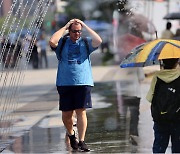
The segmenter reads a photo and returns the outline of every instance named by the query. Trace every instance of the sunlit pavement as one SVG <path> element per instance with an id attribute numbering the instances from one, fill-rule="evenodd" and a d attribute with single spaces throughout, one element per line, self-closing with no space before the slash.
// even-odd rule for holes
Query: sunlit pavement
<path id="1" fill-rule="evenodd" d="M 95 83 L 92 94 L 93 105 L 93 109 L 88 110 L 88 126 L 86 140 L 90 148 L 92 153 L 129 153 L 133 152 L 140 153 L 152 153 L 151 149 L 152 147 L 153 137 L 152 120 L 150 114 L 150 104 L 146 101 L 145 97 L 152 77 L 148 77 L 144 80 L 139 88 L 141 92 L 141 100 L 139 108 L 139 119 L 137 128 L 139 135 L 130 137 L 130 131 L 131 113 L 122 103 L 119 99 L 122 98 L 120 92 L 122 86 L 125 86 L 126 81 L 133 81 L 132 76 L 122 69 L 117 64 L 112 66 L 93 66 L 92 70 Z M 13 133 L 10 138 L 14 141 L 10 146 L 3 151 L 3 153 L 10 153 L 8 152 L 17 153 L 66 153 L 71 152 L 71 148 L 65 142 L 65 135 L 66 133 L 61 120 L 61 112 L 58 111 L 58 97 L 55 85 L 56 73 L 56 69 L 52 67 L 53 68 L 36 70 L 30 69 L 25 72 L 25 79 L 22 87 L 22 91 L 20 99 L 20 102 L 17 107 L 17 111 L 13 115 L 17 120 L 13 128 Z M 158 69 L 158 67 L 144 68 L 145 73 L 150 74 Z M 122 108 L 127 110 L 125 115 L 121 113 Z M 119 89 L 117 85 L 122 85 Z"/>

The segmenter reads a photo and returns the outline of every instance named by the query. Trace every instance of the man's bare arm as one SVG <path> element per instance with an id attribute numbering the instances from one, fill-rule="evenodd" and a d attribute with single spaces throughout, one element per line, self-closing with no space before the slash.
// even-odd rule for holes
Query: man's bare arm
<path id="1" fill-rule="evenodd" d="M 74 19 L 71 20 L 63 27 L 53 34 L 49 41 L 50 46 L 54 48 L 56 48 L 58 44 L 59 39 L 63 36 L 65 32 L 74 21 Z"/>
<path id="2" fill-rule="evenodd" d="M 89 27 L 82 21 L 78 19 L 76 19 L 74 20 L 80 23 L 81 23 L 82 26 L 88 31 L 92 38 L 92 45 L 93 47 L 97 47 L 100 46 L 101 42 L 102 44 L 102 40 L 100 36 L 93 30 Z"/>

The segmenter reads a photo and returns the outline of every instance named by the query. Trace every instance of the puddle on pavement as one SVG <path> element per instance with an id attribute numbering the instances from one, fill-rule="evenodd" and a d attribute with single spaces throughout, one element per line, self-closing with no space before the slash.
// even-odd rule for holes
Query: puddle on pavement
<path id="1" fill-rule="evenodd" d="M 138 144 L 136 140 L 138 134 L 139 106 L 140 100 L 136 97 L 132 97 L 126 96 L 125 90 L 120 88 L 132 83 L 124 81 L 122 82 L 111 82 L 95 83 L 95 86 L 92 91 L 93 109 L 89 109 L 87 112 L 88 116 L 88 127 L 86 135 L 86 140 L 92 152 L 99 153 L 129 153 L 138 151 Z M 67 152 L 69 148 L 65 143 L 65 131 L 64 127 L 55 127 L 45 128 L 39 127 L 39 124 L 38 124 L 32 128 L 29 133 L 27 133 L 21 137 L 17 137 L 15 142 L 7 149 L 16 153 L 59 153 L 59 152 L 63 153 Z"/>

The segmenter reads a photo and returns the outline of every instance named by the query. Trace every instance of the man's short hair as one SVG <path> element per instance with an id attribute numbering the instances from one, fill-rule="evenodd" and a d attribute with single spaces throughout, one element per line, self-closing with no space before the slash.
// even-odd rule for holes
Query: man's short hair
<path id="1" fill-rule="evenodd" d="M 73 24 L 78 25 L 80 24 L 82 28 L 82 24 L 78 22 L 73 22 L 71 25 L 70 23 L 69 30 L 71 30 Z"/>

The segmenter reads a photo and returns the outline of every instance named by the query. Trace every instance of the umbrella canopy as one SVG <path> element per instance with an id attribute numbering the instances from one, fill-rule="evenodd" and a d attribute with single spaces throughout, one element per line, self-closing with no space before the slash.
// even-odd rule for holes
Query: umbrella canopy
<path id="1" fill-rule="evenodd" d="M 175 20 L 180 19 L 180 12 L 171 12 L 173 13 L 168 13 L 163 19 L 171 20 Z"/>
<path id="2" fill-rule="evenodd" d="M 130 54 L 128 54 L 126 58 L 121 62 L 120 67 L 124 68 L 127 67 L 142 67 L 146 66 L 159 64 L 159 60 L 163 59 L 176 58 L 180 58 L 180 41 L 167 39 L 158 39 L 140 45 L 132 50 Z"/>
<path id="3" fill-rule="evenodd" d="M 151 20 L 148 19 L 148 18 L 141 14 L 134 14 L 130 17 L 129 22 L 133 24 L 131 26 L 135 27 L 134 28 L 147 33 L 151 34 L 155 34 L 156 30 L 155 26 L 154 25 Z"/>
<path id="4" fill-rule="evenodd" d="M 129 33 L 128 33 L 118 36 L 117 41 L 116 39 L 117 43 L 117 48 L 120 50 L 118 50 L 120 54 L 124 55 L 124 57 L 128 55 L 126 54 L 129 54 L 132 49 L 137 46 L 145 42 L 145 40 L 141 38 L 136 36 Z"/>

